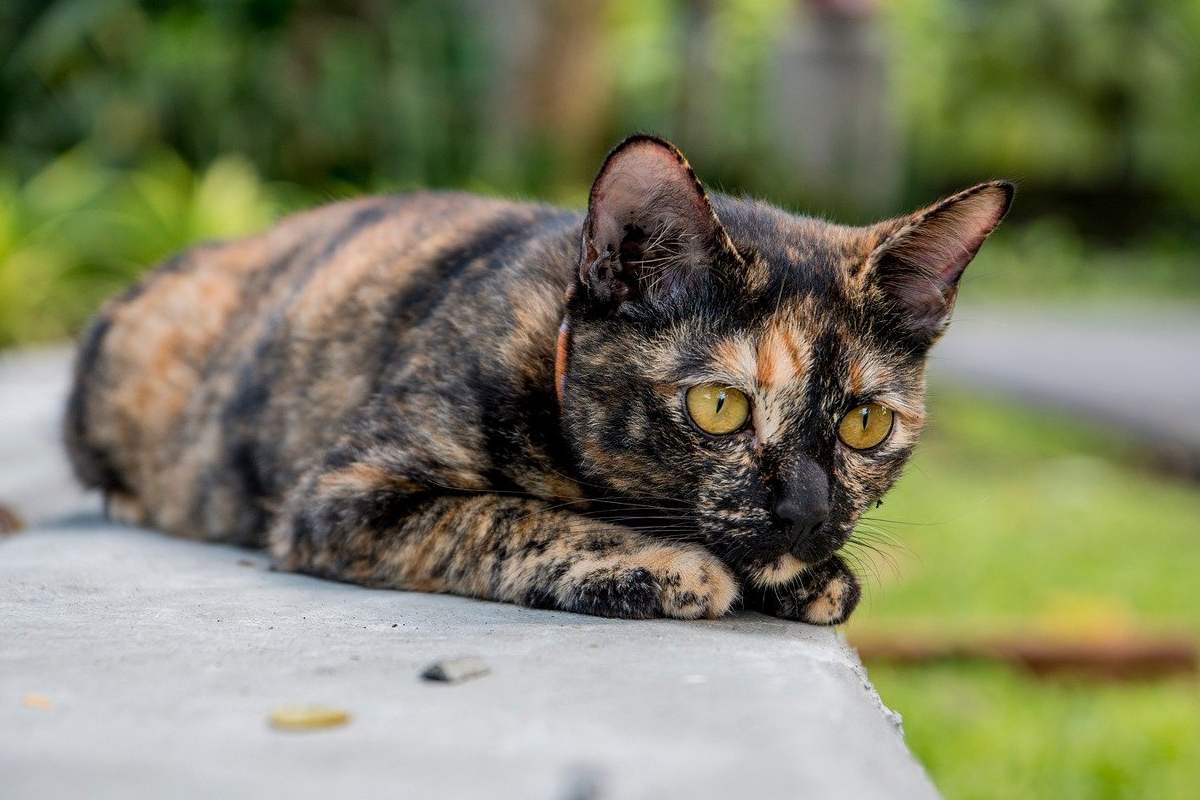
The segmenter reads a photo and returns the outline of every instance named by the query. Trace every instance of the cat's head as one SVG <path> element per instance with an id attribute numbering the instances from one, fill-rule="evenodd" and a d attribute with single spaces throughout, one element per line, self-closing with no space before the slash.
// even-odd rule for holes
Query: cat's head
<path id="1" fill-rule="evenodd" d="M 635 135 L 608 156 L 591 190 L 577 277 L 569 298 L 557 366 L 564 425 L 586 479 L 663 510 L 646 514 L 641 524 L 667 538 L 695 537 L 760 587 L 792 580 L 806 565 L 821 562 L 845 543 L 858 519 L 896 481 L 924 423 L 924 376 L 927 351 L 946 328 L 962 271 L 1009 208 L 1014 186 L 1005 182 L 982 183 L 912 214 L 865 227 L 846 227 L 791 214 L 757 201 L 707 195 L 679 150 L 658 138 Z"/>

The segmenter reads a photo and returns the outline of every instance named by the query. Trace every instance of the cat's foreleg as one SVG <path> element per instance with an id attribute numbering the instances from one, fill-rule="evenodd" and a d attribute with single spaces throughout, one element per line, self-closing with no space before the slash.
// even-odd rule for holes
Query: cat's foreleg
<path id="1" fill-rule="evenodd" d="M 822 563 L 804 570 L 786 584 L 762 588 L 746 588 L 746 606 L 778 617 L 821 625 L 839 624 L 849 617 L 859 601 L 861 592 L 858 580 L 839 556 L 833 556 Z"/>
<path id="2" fill-rule="evenodd" d="M 588 518 L 540 500 L 483 493 L 472 495 L 427 495 L 389 485 L 387 476 L 379 476 L 379 486 L 346 490 L 347 482 L 331 479 L 313 481 L 311 490 L 293 498 L 272 529 L 272 551 L 281 568 L 372 586 L 456 594 L 610 617 L 645 618 L 664 616 L 682 618 L 714 618 L 725 614 L 738 597 L 739 586 L 729 569 L 704 548 L 693 544 L 657 542 L 632 530 Z"/>

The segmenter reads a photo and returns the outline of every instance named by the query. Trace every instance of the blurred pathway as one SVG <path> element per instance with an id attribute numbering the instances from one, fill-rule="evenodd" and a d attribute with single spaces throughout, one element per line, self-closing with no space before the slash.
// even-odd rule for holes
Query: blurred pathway
<path id="1" fill-rule="evenodd" d="M 1162 456 L 1183 466 L 1200 467 L 1200 307 L 1172 306 L 1163 309 L 1105 310 L 966 306 L 958 310 L 949 332 L 933 351 L 930 373 L 934 378 L 994 390 L 1021 400 L 1073 412 L 1126 431 L 1141 444 L 1150 446 Z"/>
<path id="2" fill-rule="evenodd" d="M 64 346 L 0 352 L 0 503 L 14 505 L 17 512 L 28 524 L 85 511 L 97 511 L 101 508 L 98 495 L 87 493 L 73 480 L 61 441 L 62 409 L 70 380 L 71 350 Z"/>

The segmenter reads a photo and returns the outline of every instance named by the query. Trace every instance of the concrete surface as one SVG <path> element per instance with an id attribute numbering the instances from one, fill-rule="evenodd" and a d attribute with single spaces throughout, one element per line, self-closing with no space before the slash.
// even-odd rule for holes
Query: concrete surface
<path id="1" fill-rule="evenodd" d="M 21 534 L 0 544 L 0 795 L 6 798 L 91 797 L 480 797 L 549 798 L 932 797 L 935 792 L 904 746 L 897 720 L 883 708 L 855 658 L 833 631 L 750 614 L 717 622 L 615 621 L 442 596 L 370 590 L 265 570 L 265 559 L 232 548 L 195 544 L 82 519 Z M 267 727 L 267 714 L 278 705 L 314 702 L 346 709 L 354 716 L 344 728 L 282 733 Z M 492 673 L 457 686 L 420 681 L 420 670 L 438 658 L 479 655 Z M 23 707 L 28 693 L 45 695 L 49 709 Z"/>
<path id="2" fill-rule="evenodd" d="M 611 798 L 935 797 L 936 792 L 903 743 L 899 720 L 882 705 L 853 653 L 833 631 L 749 614 L 714 622 L 614 621 L 441 596 L 379 591 L 268 571 L 264 557 L 243 550 L 181 541 L 104 523 L 97 499 L 72 487 L 58 443 L 58 417 L 66 383 L 66 351 L 50 350 L 0 358 L 0 502 L 14 506 L 35 527 L 0 541 L 0 798 L 111 797 L 466 797 L 604 800 Z M 309 703 L 335 706 L 353 714 L 349 725 L 320 731 L 282 732 L 268 727 L 267 716 L 277 706 Z M 423 682 L 418 673 L 433 660 L 466 655 L 481 657 L 492 673 L 457 686 Z"/>

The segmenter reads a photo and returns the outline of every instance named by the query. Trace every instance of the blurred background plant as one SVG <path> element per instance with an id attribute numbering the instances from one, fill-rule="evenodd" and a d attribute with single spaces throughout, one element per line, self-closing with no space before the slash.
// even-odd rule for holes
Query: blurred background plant
<path id="1" fill-rule="evenodd" d="M 105 292 L 188 240 L 242 233 L 284 210 L 355 191 L 452 185 L 578 203 L 601 154 L 627 131 L 647 128 L 677 139 L 713 184 L 858 221 L 914 205 L 983 177 L 1005 174 L 1021 181 L 1021 202 L 993 254 L 996 291 L 1110 291 L 1113 286 L 1200 294 L 1200 273 L 1194 259 L 1200 203 L 1200 3 L 1163 0 L 1044 0 L 998 3 L 975 0 L 922 0 L 878 5 L 868 0 L 591 0 L 403 2 L 11 0 L 0 9 L 0 242 L 0 344 L 58 337 L 74 329 Z"/>
<path id="2" fill-rule="evenodd" d="M 1015 212 L 968 273 L 970 299 L 1000 303 L 1193 308 L 1200 295 L 1200 3 L 1195 0 L 620 0 L 418 0 L 390 3 L 368 0 L 8 0 L 0 6 L 0 347 L 66 338 L 107 297 L 154 262 L 193 241 L 252 232 L 292 209 L 364 191 L 450 186 L 580 204 L 604 150 L 633 129 L 659 132 L 681 144 L 710 186 L 764 197 L 799 211 L 862 221 L 916 206 L 982 178 L 1007 175 L 1021 182 Z M 936 391 L 929 442 L 888 505 L 891 542 L 871 569 L 879 581 L 850 630 L 905 632 L 915 628 L 1014 631 L 1048 616 L 1087 628 L 1098 616 L 1118 627 L 1173 628 L 1200 635 L 1195 482 L 1154 473 L 1081 421 L 968 394 Z M 1194 679 L 1128 688 L 1042 682 L 997 667 L 940 666 L 923 672 L 880 665 L 872 673 L 888 701 L 905 713 L 913 745 L 950 796 L 1162 797 L 1200 784 L 1200 696 Z"/>

